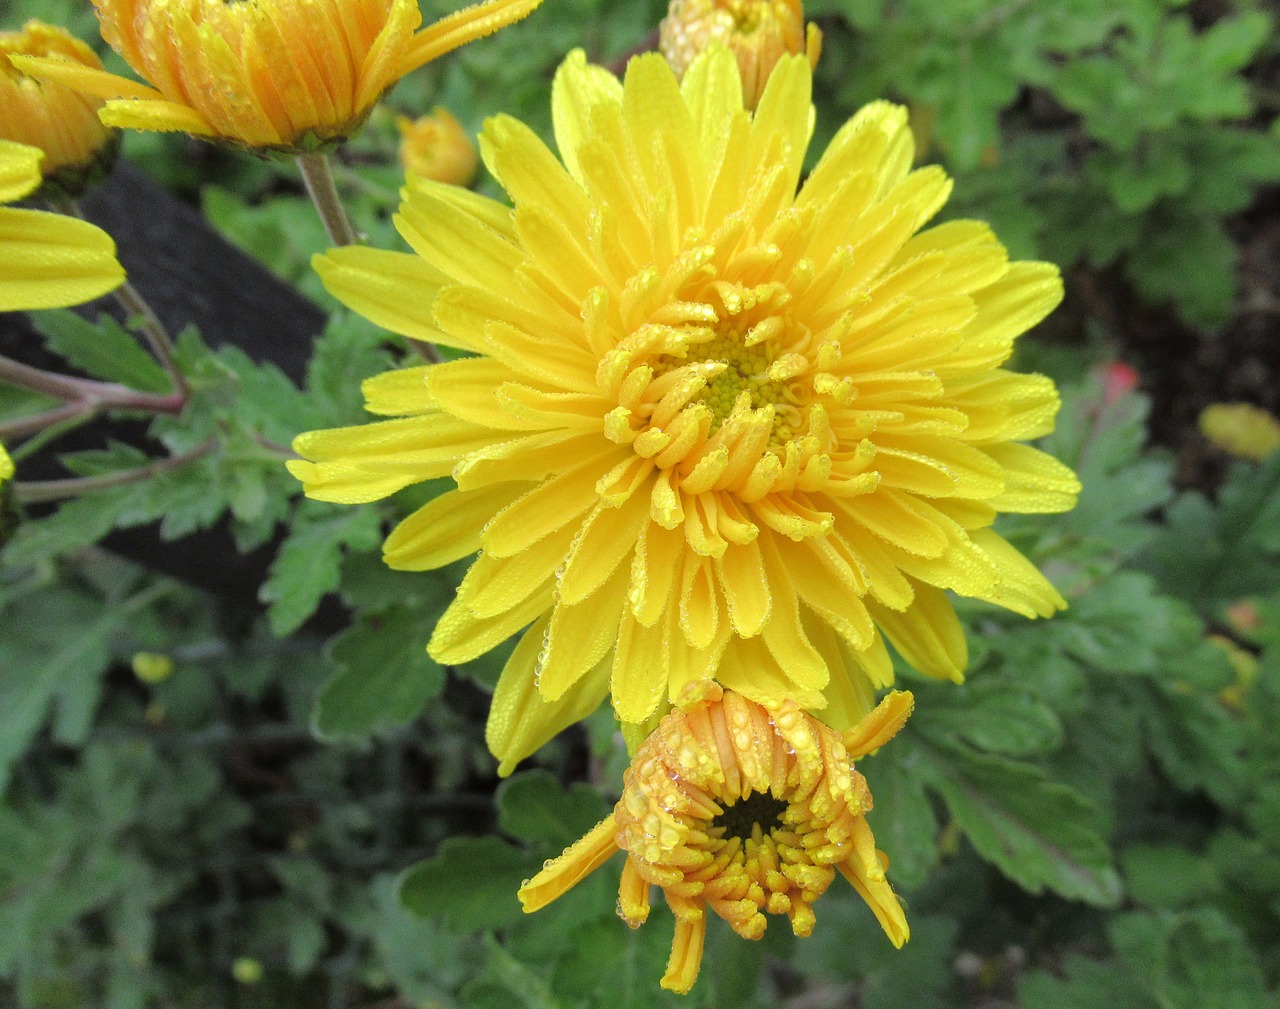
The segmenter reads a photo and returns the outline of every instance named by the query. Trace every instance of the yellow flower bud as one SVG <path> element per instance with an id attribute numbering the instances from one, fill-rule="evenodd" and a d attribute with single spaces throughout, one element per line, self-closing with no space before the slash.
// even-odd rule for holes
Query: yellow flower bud
<path id="1" fill-rule="evenodd" d="M 422 116 L 415 120 L 402 116 L 397 116 L 396 123 L 402 137 L 399 153 L 401 161 L 407 172 L 438 182 L 461 186 L 469 186 L 475 177 L 478 165 L 478 158 L 475 145 L 459 122 L 445 109 L 437 107 L 432 114 Z"/>
<path id="2" fill-rule="evenodd" d="M 2 444 L 0 444 L 0 485 L 13 477 L 15 471 L 13 463 L 7 452 Z"/>
<path id="3" fill-rule="evenodd" d="M 700 53 L 713 43 L 725 44 L 733 53 L 740 69 L 745 106 L 754 110 L 762 94 L 771 71 L 783 55 L 805 53 L 812 67 L 816 67 L 821 49 L 821 33 L 812 22 L 805 28 L 802 0 L 671 0 L 668 15 L 660 24 L 660 50 L 680 78 Z"/>
<path id="4" fill-rule="evenodd" d="M 1280 421 L 1267 411 L 1246 403 L 1213 404 L 1203 410 L 1199 418 L 1199 425 L 1202 432 L 1215 446 L 1235 457 L 1261 461 L 1280 448 Z"/>
<path id="5" fill-rule="evenodd" d="M 175 665 L 172 659 L 168 656 L 163 654 L 146 652 L 140 652 L 134 655 L 131 663 L 134 674 L 143 682 L 149 684 L 158 684 L 169 678 L 173 673 Z"/>
<path id="6" fill-rule="evenodd" d="M 352 135 L 381 96 L 406 74 L 468 42 L 491 33 L 530 14 L 542 0 L 488 0 L 460 10 L 419 31 L 422 13 L 414 0 L 93 0 L 105 39 L 148 84 L 47 59 L 20 58 L 14 62 L 29 73 L 108 100 L 101 114 L 103 121 L 118 127 L 154 131 L 179 131 L 236 146 L 294 154 L 309 152 Z"/>
<path id="7" fill-rule="evenodd" d="M 261 962 L 254 958 L 248 957 L 237 957 L 232 965 L 232 975 L 237 982 L 246 986 L 252 986 L 261 982 L 265 974 L 264 968 Z"/>
<path id="8" fill-rule="evenodd" d="M 30 19 L 20 31 L 0 32 L 0 137 L 43 150 L 43 169 L 47 183 L 53 183 L 70 195 L 76 195 L 112 164 L 118 145 L 118 132 L 103 125 L 97 116 L 103 102 L 59 84 L 40 82 L 19 70 L 10 59 L 15 55 L 53 58 L 101 72 L 103 65 L 94 51 L 61 28 Z"/>

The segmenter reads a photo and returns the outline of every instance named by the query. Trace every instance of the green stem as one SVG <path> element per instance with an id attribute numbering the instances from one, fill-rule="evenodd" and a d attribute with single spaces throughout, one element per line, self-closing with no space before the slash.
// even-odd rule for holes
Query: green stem
<path id="1" fill-rule="evenodd" d="M 213 452 L 217 446 L 217 442 L 211 439 L 186 452 L 139 467 L 90 477 L 33 482 L 16 482 L 11 485 L 15 499 L 20 503 L 29 504 L 47 502 L 73 497 L 146 480 L 189 464 Z"/>
<path id="2" fill-rule="evenodd" d="M 45 371 L 0 355 L 0 381 L 33 391 L 47 394 L 72 403 L 80 403 L 84 410 L 96 410 L 110 407 L 156 413 L 179 414 L 185 406 L 187 396 L 180 392 L 164 395 L 142 392 L 120 384 L 72 377 Z"/>
<path id="3" fill-rule="evenodd" d="M 355 244 L 357 237 L 337 191 L 328 155 L 321 151 L 297 155 L 297 162 L 306 189 L 323 223 L 332 245 L 339 246 Z"/>
<path id="4" fill-rule="evenodd" d="M 150 305 L 127 280 L 113 292 L 117 301 L 130 316 L 141 320 L 141 332 L 152 352 L 170 376 L 177 392 L 186 398 L 190 391 L 187 381 L 176 362 L 174 345 L 169 333 Z"/>

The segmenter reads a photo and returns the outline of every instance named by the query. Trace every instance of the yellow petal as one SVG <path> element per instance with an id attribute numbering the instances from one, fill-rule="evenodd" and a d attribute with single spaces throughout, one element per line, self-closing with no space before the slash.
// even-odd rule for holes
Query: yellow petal
<path id="1" fill-rule="evenodd" d="M 516 483 L 494 485 L 474 492 L 448 491 L 415 511 L 394 528 L 384 543 L 383 559 L 392 569 L 412 571 L 431 570 L 465 557 L 479 549 L 481 529 L 494 515 L 522 492 L 523 485 Z"/>
<path id="2" fill-rule="evenodd" d="M 536 671 L 538 658 L 550 617 L 544 614 L 525 632 L 502 672 L 490 708 L 486 729 L 486 744 L 500 762 L 498 773 L 504 777 L 510 774 L 519 762 L 532 754 L 562 730 L 590 715 L 608 695 L 610 663 L 607 658 L 580 679 L 576 688 L 552 703 L 538 693 Z"/>
<path id="3" fill-rule="evenodd" d="M 417 34 L 399 62 L 396 77 L 401 76 L 469 42 L 490 34 L 529 15 L 540 5 L 541 0 L 489 0 L 489 2 L 475 4 L 439 20 Z"/>
<path id="4" fill-rule="evenodd" d="M 524 912 L 531 913 L 543 908 L 563 894 L 604 863 L 618 850 L 615 838 L 618 829 L 612 813 L 548 865 L 531 880 L 523 885 L 518 892 Z"/>
<path id="5" fill-rule="evenodd" d="M 345 305 L 381 327 L 411 338 L 471 351 L 480 349 L 475 343 L 444 332 L 436 324 L 431 308 L 435 295 L 450 279 L 418 256 L 357 246 L 345 246 L 314 256 L 311 263 L 328 292 Z M 405 291 L 414 291 L 413 297 L 405 297 Z"/>
<path id="6" fill-rule="evenodd" d="M 124 270 L 116 259 L 114 241 L 100 228 L 79 219 L 37 211 L 0 208 L 0 311 L 52 308 L 78 304 L 111 291 L 124 281 Z"/>
<path id="7" fill-rule="evenodd" d="M 871 601 L 867 604 L 878 625 L 896 649 L 911 666 L 931 677 L 962 682 L 968 662 L 968 648 L 964 630 L 944 592 L 932 586 L 915 583 L 915 600 L 905 611 L 899 612 L 887 609 Z"/>

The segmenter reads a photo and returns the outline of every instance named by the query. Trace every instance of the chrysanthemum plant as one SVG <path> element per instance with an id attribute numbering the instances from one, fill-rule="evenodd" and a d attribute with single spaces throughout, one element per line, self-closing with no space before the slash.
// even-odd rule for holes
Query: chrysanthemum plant
<path id="1" fill-rule="evenodd" d="M 374 106 L 400 76 L 538 6 L 493 0 L 418 31 L 417 5 L 394 0 L 95 2 L 105 36 L 147 84 L 50 53 L 10 57 L 27 94 L 86 94 L 109 127 L 170 131 L 299 160 L 333 246 L 312 260 L 322 287 L 344 306 L 319 341 L 303 389 L 233 350 L 210 351 L 191 330 L 175 341 L 132 286 L 118 294 L 150 357 L 123 327 L 62 315 L 37 320 L 51 346 L 94 377 L 71 377 L 0 358 L 0 377 L 27 397 L 1 415 L 0 479 L 20 506 L 74 497 L 52 518 L 24 523 L 8 557 L 30 563 L 97 541 L 108 529 L 162 519 L 173 537 L 227 516 L 241 549 L 259 547 L 290 525 L 261 593 L 278 634 L 297 632 L 333 590 L 357 615 L 327 653 L 335 675 L 319 695 L 315 727 L 332 738 L 414 720 L 452 670 L 493 688 L 484 735 L 497 777 L 565 752 L 564 729 L 587 723 L 597 786 L 568 796 L 541 774 L 517 776 L 498 793 L 505 841 L 453 839 L 403 879 L 404 903 L 428 916 L 511 930 L 597 925 L 612 905 L 631 928 L 647 921 L 655 886 L 676 924 L 644 943 L 669 957 L 646 981 L 686 994 L 724 926 L 745 939 L 762 939 L 771 915 L 801 938 L 852 890 L 893 947 L 911 934 L 898 886 L 919 885 L 936 853 L 933 793 L 979 852 L 1025 888 L 1107 905 L 1118 889 L 1089 801 L 1020 758 L 1031 753 L 982 722 L 1011 692 L 962 685 L 971 663 L 964 609 L 1019 641 L 1020 621 L 1061 612 L 1067 600 L 1022 547 L 1042 545 L 1037 517 L 1071 510 L 1082 487 L 1069 466 L 1032 442 L 1051 434 L 1060 403 L 1053 380 L 1008 367 L 1016 342 L 1062 300 L 1057 267 L 1013 258 L 984 222 L 936 219 L 952 191 L 940 167 L 919 167 L 906 109 L 881 100 L 851 112 L 822 151 L 811 150 L 818 34 L 794 4 L 766 4 L 768 17 L 725 21 L 725 4 L 672 6 L 720 27 L 702 42 L 679 31 L 681 59 L 643 53 L 609 71 L 576 49 L 560 62 L 550 89 L 550 139 L 491 105 L 478 147 L 502 200 L 410 173 L 398 203 L 348 164 L 348 201 L 365 202 L 353 228 L 323 156 L 369 120 L 389 161 L 395 118 Z M 69 479 L 23 480 L 24 461 L 62 429 L 108 410 L 149 414 L 164 459 L 123 444 L 68 457 Z M 31 308 L 92 298 L 124 279 L 103 236 L 57 270 L 68 288 L 40 301 L 34 279 L 0 273 L 0 295 L 15 283 Z M 60 254 L 96 233 L 83 220 L 5 217 Z M 1027 722 L 1045 727 L 1044 704 L 1018 694 Z M 409 251 L 395 251 L 378 215 L 390 214 Z M 47 249 L 0 262 L 63 263 Z M 902 730 L 914 703 L 921 729 Z"/>

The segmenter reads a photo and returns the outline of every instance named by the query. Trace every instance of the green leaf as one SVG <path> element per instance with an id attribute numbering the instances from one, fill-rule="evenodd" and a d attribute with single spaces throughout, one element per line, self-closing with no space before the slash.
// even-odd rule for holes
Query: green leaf
<path id="1" fill-rule="evenodd" d="M 259 599 L 268 605 L 271 630 L 280 637 L 292 633 L 314 612 L 324 596 L 338 589 L 343 549 L 372 550 L 380 540 L 380 524 L 377 510 L 370 508 L 347 508 L 307 500 L 300 505 L 288 537 L 282 545 L 259 592 Z"/>
<path id="2" fill-rule="evenodd" d="M 1060 978 L 1039 970 L 1030 972 L 1021 979 L 1018 986 L 1019 1005 L 1024 1009 L 1098 1009 L 1103 1006 L 1113 1009 L 1166 1009 L 1136 982 L 1131 973 L 1123 965 L 1110 961 L 1100 962 L 1075 954 L 1068 954 L 1064 961 L 1064 977 Z"/>
<path id="3" fill-rule="evenodd" d="M 444 670 L 426 654 L 426 639 L 436 616 L 443 607 L 443 601 L 426 613 L 421 607 L 397 606 L 375 614 L 364 613 L 356 624 L 334 640 L 330 654 L 337 671 L 320 693 L 315 712 L 315 729 L 326 738 L 361 736 L 385 727 L 403 725 L 418 717 L 429 700 L 439 695 L 444 685 Z"/>
<path id="4" fill-rule="evenodd" d="M 1123 960 L 1160 1005 L 1176 1009 L 1273 1009 L 1273 1003 L 1258 963 L 1244 934 L 1217 909 L 1199 908 L 1189 912 L 1156 911 L 1129 914 L 1114 919 L 1108 929 L 1111 940 Z"/>
<path id="5" fill-rule="evenodd" d="M 556 850 L 569 846 L 603 819 L 610 811 L 598 790 L 586 784 L 576 784 L 566 791 L 550 772 L 539 769 L 515 775 L 502 783 L 496 795 L 499 812 L 499 828 L 513 838 L 545 845 Z"/>
<path id="6" fill-rule="evenodd" d="M 5 631 L 0 638 L 0 669 L 7 671 L 0 679 L 0 764 L 0 793 L 5 788 L 12 765 L 24 753 L 56 704 L 68 714 L 60 717 L 62 742 L 72 745 L 83 743 L 89 724 L 88 716 L 96 707 L 101 688 L 100 678 L 111 662 L 113 635 L 129 620 L 131 609 L 118 605 L 104 608 L 100 602 L 66 589 L 54 589 L 29 595 L 3 612 Z"/>
<path id="7" fill-rule="evenodd" d="M 1219 888 L 1220 884 L 1212 865 L 1204 856 L 1186 848 L 1169 844 L 1141 844 L 1127 848 L 1120 854 L 1120 861 L 1128 892 L 1134 901 L 1153 907 L 1180 907 L 1196 903 Z"/>
<path id="8" fill-rule="evenodd" d="M 64 357 L 70 364 L 97 379 L 120 383 L 146 392 L 168 392 L 172 386 L 171 378 L 139 342 L 139 338 L 129 333 L 107 314 L 100 314 L 96 325 L 67 309 L 32 313 L 32 323 L 51 349 Z"/>
<path id="9" fill-rule="evenodd" d="M 859 762 L 858 769 L 866 777 L 873 796 L 874 805 L 867 818 L 880 848 L 889 855 L 891 862 L 889 876 L 894 884 L 913 889 L 921 885 L 936 862 L 938 825 L 929 796 L 925 792 L 921 768 L 925 757 L 912 743 L 910 735 L 904 733 L 874 755 Z"/>
<path id="10" fill-rule="evenodd" d="M 921 770 L 930 787 L 936 789 L 977 852 L 1030 893 L 1042 893 L 1047 887 L 1061 896 L 1111 907 L 1121 899 L 1120 881 L 1111 865 L 1109 850 L 1097 829 L 1098 810 L 1072 788 L 1049 780 L 1041 769 L 1032 765 L 956 748 L 930 750 Z"/>
<path id="11" fill-rule="evenodd" d="M 539 858 L 492 836 L 476 838 L 456 837 L 447 839 L 441 846 L 438 854 L 409 869 L 402 879 L 399 892 L 402 905 L 422 917 L 438 919 L 451 930 L 458 933 L 501 928 L 520 921 L 523 913 L 517 895 L 518 888 L 542 866 Z"/>
<path id="12" fill-rule="evenodd" d="M 917 692 L 918 705 L 912 723 L 915 730 L 944 744 L 966 741 L 982 751 L 1014 756 L 1024 756 L 1048 752 L 1059 747 L 1063 738 L 1062 724 L 1055 712 L 1028 689 L 1020 689 L 1004 681 L 980 680 L 957 687 L 949 685 L 937 690 L 927 690 L 927 697 Z"/>

